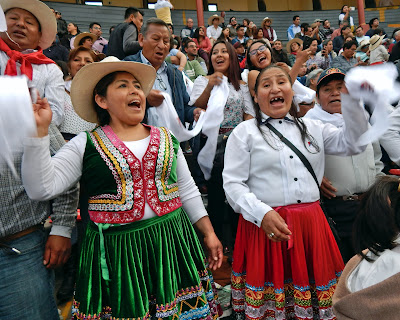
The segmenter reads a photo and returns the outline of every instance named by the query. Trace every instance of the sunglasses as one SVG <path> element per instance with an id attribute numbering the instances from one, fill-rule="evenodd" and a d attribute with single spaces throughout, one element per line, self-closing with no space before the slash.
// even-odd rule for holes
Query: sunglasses
<path id="1" fill-rule="evenodd" d="M 260 53 L 265 51 L 267 49 L 266 45 L 261 45 L 259 48 L 251 50 L 249 53 L 250 56 L 253 56 L 257 54 L 257 52 L 261 52 Z"/>

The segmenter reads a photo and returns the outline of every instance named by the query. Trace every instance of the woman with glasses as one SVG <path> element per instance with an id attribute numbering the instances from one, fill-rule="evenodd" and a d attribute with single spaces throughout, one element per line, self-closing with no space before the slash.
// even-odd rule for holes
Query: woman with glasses
<path id="1" fill-rule="evenodd" d="M 218 41 L 213 45 L 210 55 L 210 64 L 207 76 L 200 76 L 195 80 L 189 104 L 206 110 L 208 105 L 212 89 L 223 81 L 223 77 L 227 78 L 229 90 L 229 94 L 224 107 L 224 119 L 220 125 L 219 134 L 227 136 L 239 123 L 250 118 L 254 115 L 253 104 L 246 84 L 240 80 L 240 69 L 237 55 L 232 45 L 224 41 Z M 211 172 L 211 177 L 207 183 L 208 195 L 208 212 L 217 235 L 222 240 L 225 247 L 232 248 L 234 239 L 233 235 L 237 221 L 231 224 L 232 230 L 232 234 L 227 236 L 227 232 L 223 232 L 223 225 L 228 223 L 227 218 L 231 221 L 234 216 L 231 208 L 225 202 L 225 197 L 222 185 L 222 177 L 223 163 L 217 162 L 214 158 L 214 166 Z M 205 137 L 200 144 L 205 145 Z M 222 239 L 225 235 L 226 239 Z"/>

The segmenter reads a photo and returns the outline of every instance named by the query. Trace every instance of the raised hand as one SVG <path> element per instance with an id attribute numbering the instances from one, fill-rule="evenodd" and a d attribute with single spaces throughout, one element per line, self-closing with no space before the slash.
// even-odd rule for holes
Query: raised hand
<path id="1" fill-rule="evenodd" d="M 39 93 L 37 99 L 36 103 L 33 103 L 33 110 L 37 127 L 37 136 L 39 137 L 43 137 L 47 135 L 48 133 L 48 128 L 51 122 L 52 118 L 52 111 L 48 102 L 46 98 L 40 98 Z"/>

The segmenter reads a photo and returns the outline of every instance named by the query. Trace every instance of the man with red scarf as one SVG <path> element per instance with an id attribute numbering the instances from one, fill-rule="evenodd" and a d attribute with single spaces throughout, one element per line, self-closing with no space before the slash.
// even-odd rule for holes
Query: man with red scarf
<path id="1" fill-rule="evenodd" d="M 75 221 L 78 196 L 78 190 L 76 186 L 51 201 L 34 201 L 29 198 L 22 184 L 21 173 L 21 165 L 23 153 L 22 146 L 13 146 L 22 149 L 14 154 L 14 166 L 19 177 L 15 177 L 8 167 L 0 167 L 0 319 L 59 320 L 56 302 L 54 298 L 54 275 L 51 269 L 55 268 L 65 263 L 69 256 L 71 245 L 71 232 Z M 53 154 L 65 143 L 55 124 L 62 122 L 64 88 L 62 74 L 54 62 L 43 55 L 42 50 L 50 46 L 57 32 L 55 17 L 49 8 L 43 3 L 37 0 L 0 0 L 0 5 L 5 13 L 7 32 L 0 32 L 0 74 L 9 76 L 26 75 L 29 80 L 29 86 L 37 88 L 41 98 L 38 98 L 38 104 L 48 99 L 53 111 L 53 121 L 49 128 L 50 152 Z M 51 215 L 52 227 L 48 238 L 43 227 L 43 223 Z M 15 131 L 20 130 L 16 126 Z"/>
<path id="2" fill-rule="evenodd" d="M 41 97 L 46 97 L 50 105 L 53 112 L 53 123 L 59 126 L 63 120 L 64 112 L 64 86 L 62 74 L 60 70 L 54 62 L 43 55 L 42 50 L 46 49 L 51 46 L 57 31 L 57 25 L 54 16 L 47 6 L 45 11 L 39 3 L 43 5 L 45 4 L 36 0 L 32 1 L 18 0 L 1 0 L 0 4 L 5 12 L 7 27 L 7 32 L 0 32 L 0 65 L 1 75 L 16 75 L 25 74 L 29 79 L 29 87 L 36 87 Z M 31 10 L 20 9 L 26 2 L 26 8 Z M 38 13 L 34 15 L 31 13 L 34 9 Z M 51 16 L 46 14 L 50 11 Z M 38 8 L 43 9 L 38 12 Z"/>

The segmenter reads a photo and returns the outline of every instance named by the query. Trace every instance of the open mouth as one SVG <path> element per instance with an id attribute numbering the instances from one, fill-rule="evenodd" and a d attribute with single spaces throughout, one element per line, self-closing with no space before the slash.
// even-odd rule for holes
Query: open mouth
<path id="1" fill-rule="evenodd" d="M 336 100 L 332 100 L 328 103 L 341 103 L 341 100 L 339 99 L 334 99 Z"/>
<path id="2" fill-rule="evenodd" d="M 163 58 L 164 56 L 162 52 L 157 52 L 155 53 L 158 57 Z"/>
<path id="3" fill-rule="evenodd" d="M 223 64 L 225 61 L 224 59 L 217 59 L 216 62 L 217 65 Z"/>
<path id="4" fill-rule="evenodd" d="M 130 107 L 140 109 L 141 107 L 141 105 L 140 100 L 136 99 L 132 100 L 128 103 L 129 108 Z"/>
<path id="5" fill-rule="evenodd" d="M 284 102 L 285 101 L 283 97 L 274 97 L 276 98 L 272 98 L 270 101 L 270 103 L 272 106 L 279 105 L 283 104 Z"/>

